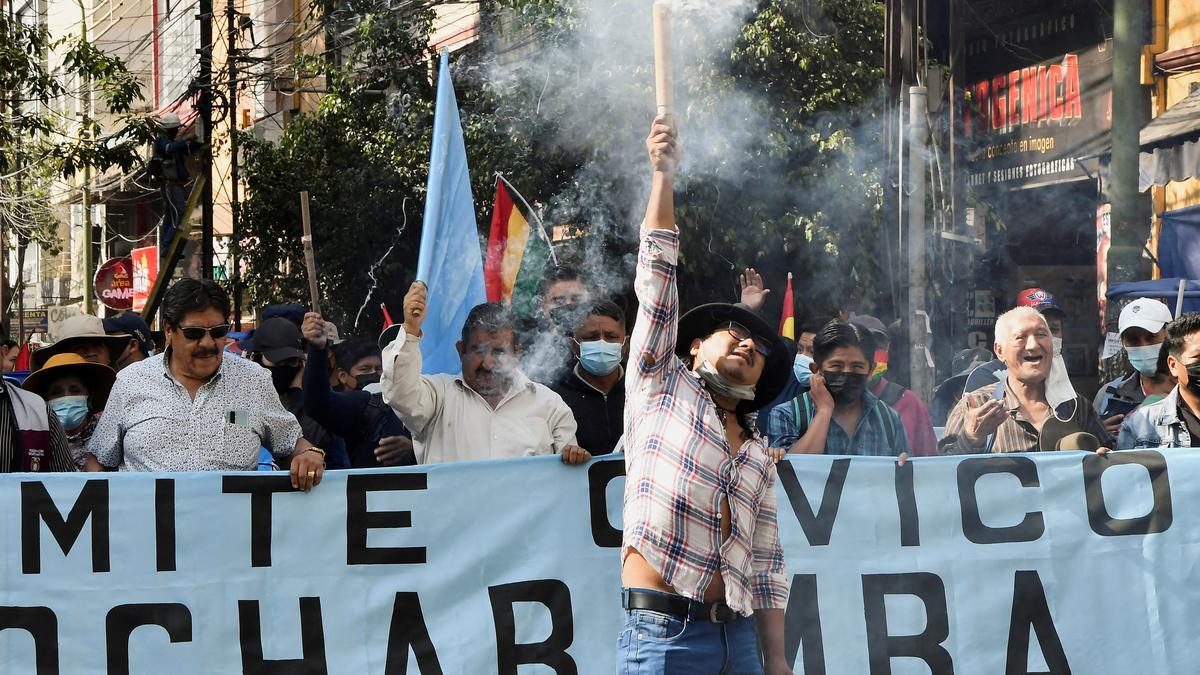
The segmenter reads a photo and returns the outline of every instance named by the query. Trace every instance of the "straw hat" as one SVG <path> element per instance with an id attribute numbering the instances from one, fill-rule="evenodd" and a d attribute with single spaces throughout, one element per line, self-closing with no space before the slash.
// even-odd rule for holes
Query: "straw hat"
<path id="1" fill-rule="evenodd" d="M 51 357 L 42 368 L 33 373 L 24 381 L 22 388 L 37 394 L 45 400 L 52 382 L 63 375 L 77 375 L 88 388 L 90 409 L 94 411 L 103 409 L 106 403 L 116 377 L 116 372 L 109 366 L 85 361 L 82 356 L 72 353 L 61 353 Z"/>
<path id="2" fill-rule="evenodd" d="M 66 318 L 55 332 L 59 340 L 51 345 L 33 352 L 31 359 L 34 371 L 41 368 L 53 356 L 70 351 L 73 346 L 83 342 L 97 341 L 107 344 L 114 360 L 122 353 L 132 338 L 128 335 L 110 335 L 106 333 L 101 318 L 92 315 L 83 314 Z"/>

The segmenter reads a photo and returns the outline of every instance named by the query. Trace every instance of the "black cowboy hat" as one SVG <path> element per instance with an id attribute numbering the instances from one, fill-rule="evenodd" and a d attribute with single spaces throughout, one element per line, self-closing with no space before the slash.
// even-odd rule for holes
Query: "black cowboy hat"
<path id="1" fill-rule="evenodd" d="M 682 316 L 679 322 L 677 335 L 676 354 L 686 362 L 690 356 L 690 347 L 693 339 L 702 339 L 711 334 L 723 324 L 734 321 L 747 328 L 752 334 L 757 342 L 761 341 L 769 347 L 770 354 L 766 357 L 763 371 L 755 387 L 755 399 L 739 402 L 738 411 L 745 413 L 758 411 L 773 401 L 786 385 L 794 357 L 790 357 L 786 344 L 770 325 L 744 304 L 712 303 L 696 307 Z"/>

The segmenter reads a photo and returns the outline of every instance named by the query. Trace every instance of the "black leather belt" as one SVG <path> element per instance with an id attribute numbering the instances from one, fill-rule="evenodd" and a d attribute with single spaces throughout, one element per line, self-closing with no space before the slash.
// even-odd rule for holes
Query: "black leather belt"
<path id="1" fill-rule="evenodd" d="M 635 590 L 627 590 L 623 595 L 623 605 L 625 609 L 642 609 L 694 620 L 701 620 L 719 624 L 724 624 L 739 618 L 738 614 L 722 601 L 706 602 L 695 601 L 679 595 L 665 595 Z"/>

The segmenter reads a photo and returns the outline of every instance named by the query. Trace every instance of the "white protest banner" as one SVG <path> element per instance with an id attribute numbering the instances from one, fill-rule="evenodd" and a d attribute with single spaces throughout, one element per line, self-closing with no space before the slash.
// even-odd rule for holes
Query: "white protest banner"
<path id="1" fill-rule="evenodd" d="M 619 457 L 570 468 L 552 457 L 521 460 L 333 473 L 311 494 L 293 492 L 283 473 L 11 475 L 0 476 L 1 533 L 5 554 L 0 561 L 0 660 L 6 673 L 58 674 L 365 673 L 612 673 L 620 624 L 618 564 L 623 464 Z M 1200 498 L 1200 453 L 1185 451 L 1115 453 L 1108 458 L 1078 453 L 916 459 L 899 468 L 887 458 L 798 457 L 780 465 L 779 518 L 790 583 L 787 648 L 799 674 L 1189 673 L 1200 659 L 1194 628 L 1200 617 Z"/>

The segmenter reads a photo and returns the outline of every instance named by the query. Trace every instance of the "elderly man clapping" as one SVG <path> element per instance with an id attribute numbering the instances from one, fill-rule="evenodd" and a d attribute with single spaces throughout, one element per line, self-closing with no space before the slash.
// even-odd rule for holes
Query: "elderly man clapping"
<path id="1" fill-rule="evenodd" d="M 1008 370 L 996 383 L 966 393 L 950 414 L 945 435 L 939 443 L 939 452 L 945 454 L 1032 452 L 1042 450 L 1067 449 L 1058 440 L 1081 433 L 1095 437 L 1078 444 L 1078 448 L 1092 446 L 1106 452 L 1114 443 L 1088 400 L 1076 394 L 1070 384 L 1061 358 L 1055 353 L 1050 331 L 1045 318 L 1033 308 L 1019 307 L 1002 314 L 996 322 L 994 350 Z"/>

